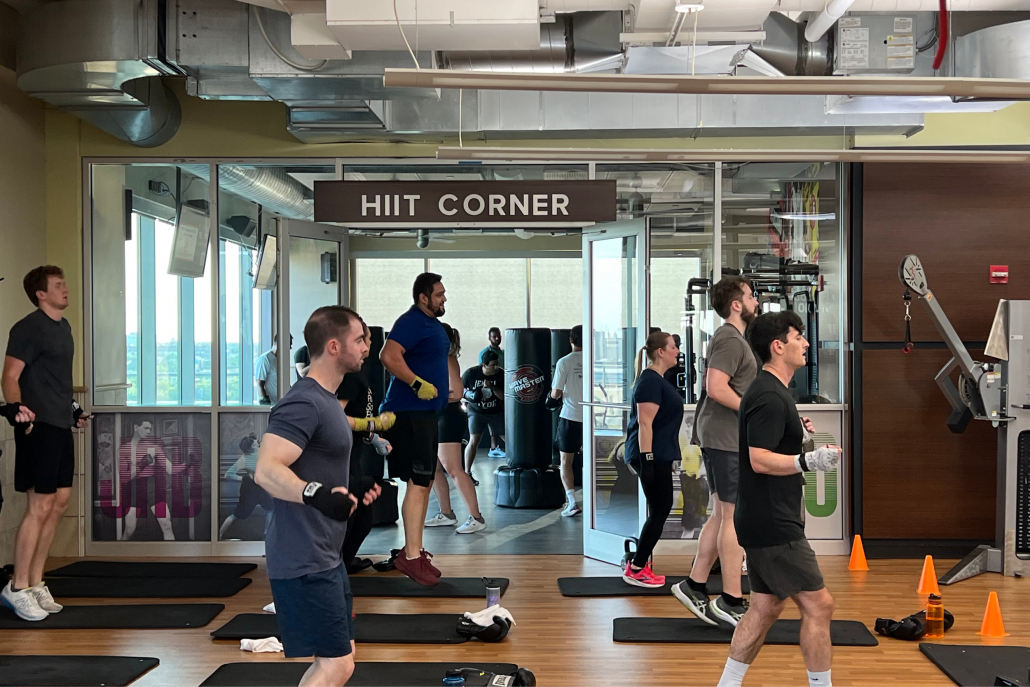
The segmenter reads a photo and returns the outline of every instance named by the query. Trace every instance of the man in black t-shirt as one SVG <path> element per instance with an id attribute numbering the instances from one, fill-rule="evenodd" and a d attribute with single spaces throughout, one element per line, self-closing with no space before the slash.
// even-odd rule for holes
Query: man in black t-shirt
<path id="1" fill-rule="evenodd" d="M 495 352 L 487 348 L 481 354 L 481 364 L 467 369 L 462 376 L 462 382 L 465 390 L 464 397 L 469 403 L 469 413 L 468 417 L 470 440 L 466 449 L 465 460 L 465 470 L 472 477 L 472 467 L 483 434 L 488 428 L 492 436 L 503 439 L 504 429 L 503 397 L 504 379 L 504 372 L 499 366 L 499 355 Z M 478 485 L 474 477 L 473 482 Z"/>
<path id="2" fill-rule="evenodd" d="M 840 461 L 841 448 L 827 445 L 808 453 L 802 453 L 805 433 L 813 430 L 810 419 L 800 418 L 787 386 L 796 370 L 806 365 L 805 352 L 809 345 L 803 336 L 804 324 L 794 311 L 761 314 L 750 326 L 746 337 L 764 366 L 745 393 L 739 406 L 739 481 L 734 519 L 738 541 L 746 551 L 751 592 L 750 606 L 737 625 L 719 686 L 739 687 L 747 670 L 761 648 L 767 632 L 780 615 L 789 597 L 801 611 L 801 650 L 807 667 L 810 686 L 829 687 L 831 659 L 830 624 L 834 600 L 826 589 L 814 552 L 805 537 L 803 514 L 803 471 L 834 469 Z"/>

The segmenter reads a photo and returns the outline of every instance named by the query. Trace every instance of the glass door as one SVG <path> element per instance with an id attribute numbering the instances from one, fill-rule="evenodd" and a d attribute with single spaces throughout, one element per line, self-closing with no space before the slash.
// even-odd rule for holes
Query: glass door
<path id="1" fill-rule="evenodd" d="M 587 376 L 584 423 L 585 485 L 584 552 L 586 556 L 614 563 L 621 561 L 626 540 L 637 536 L 647 509 L 637 480 L 623 460 L 630 407 L 630 395 L 635 376 L 635 359 L 647 336 L 646 232 L 644 220 L 630 220 L 584 230 L 583 246 L 584 268 L 584 321 L 589 335 L 584 337 L 584 353 Z"/>

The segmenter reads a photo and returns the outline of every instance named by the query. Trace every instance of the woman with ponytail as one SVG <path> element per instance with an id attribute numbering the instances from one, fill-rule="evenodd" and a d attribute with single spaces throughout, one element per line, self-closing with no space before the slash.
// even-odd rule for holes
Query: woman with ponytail
<path id="1" fill-rule="evenodd" d="M 628 584 L 643 587 L 663 587 L 666 577 L 654 574 L 649 559 L 659 539 L 673 504 L 673 487 L 672 472 L 673 462 L 680 459 L 679 435 L 683 414 L 683 400 L 676 388 L 664 379 L 665 372 L 676 365 L 679 350 L 672 336 L 664 331 L 650 334 L 637 362 L 637 378 L 632 389 L 631 410 L 625 448 L 625 460 L 639 477 L 647 501 L 649 516 L 642 528 L 634 558 L 627 563 L 623 577 Z M 641 371 L 644 356 L 649 364 Z"/>

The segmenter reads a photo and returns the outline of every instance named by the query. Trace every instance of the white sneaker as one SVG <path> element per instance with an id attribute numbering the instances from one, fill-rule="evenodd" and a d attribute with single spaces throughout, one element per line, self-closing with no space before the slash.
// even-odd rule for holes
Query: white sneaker
<path id="1" fill-rule="evenodd" d="M 12 590 L 12 584 L 10 581 L 0 592 L 0 602 L 15 612 L 19 618 L 29 621 L 40 621 L 46 619 L 49 614 L 39 606 L 31 589 L 23 589 L 16 592 Z"/>
<path id="2" fill-rule="evenodd" d="M 430 518 L 425 519 L 424 527 L 430 527 L 453 526 L 457 524 L 457 519 L 454 517 L 449 517 L 441 512 Z"/>
<path id="3" fill-rule="evenodd" d="M 44 582 L 41 582 L 30 589 L 39 607 L 49 614 L 57 613 L 63 610 L 63 606 L 55 602 L 49 590 L 46 586 Z"/>
<path id="4" fill-rule="evenodd" d="M 582 512 L 582 509 L 574 502 L 568 502 L 565 506 L 561 513 L 561 516 L 566 517 L 571 517 L 576 515 Z"/>
<path id="5" fill-rule="evenodd" d="M 478 532 L 486 529 L 487 525 L 483 522 L 476 520 L 473 516 L 469 515 L 465 523 L 456 529 L 456 533 L 463 534 L 468 534 Z"/>

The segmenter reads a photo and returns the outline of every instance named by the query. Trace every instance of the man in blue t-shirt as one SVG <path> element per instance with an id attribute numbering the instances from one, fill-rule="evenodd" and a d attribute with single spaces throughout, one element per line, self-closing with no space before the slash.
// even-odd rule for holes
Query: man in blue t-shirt
<path id="1" fill-rule="evenodd" d="M 387 371 L 393 376 L 380 411 L 396 413 L 396 424 L 384 436 L 394 447 L 388 458 L 390 476 L 408 483 L 402 505 L 402 517 L 405 535 L 405 549 L 395 559 L 395 568 L 420 584 L 430 587 L 438 582 L 441 573 L 431 564 L 430 555 L 422 549 L 422 539 L 431 488 L 437 465 L 438 435 L 438 413 L 446 408 L 449 389 L 448 357 L 450 341 L 439 319 L 445 312 L 446 297 L 440 274 L 424 273 L 416 278 L 413 287 L 413 306 L 396 320 L 381 352 L 380 359 Z"/>
<path id="2" fill-rule="evenodd" d="M 314 661 L 301 678 L 300 685 L 345 685 L 354 670 L 354 639 L 352 594 L 341 552 L 349 518 L 359 509 L 368 508 L 381 491 L 374 481 L 351 482 L 349 470 L 352 432 L 335 392 L 346 373 L 359 370 L 369 347 L 360 321 L 354 310 L 341 306 L 325 306 L 313 312 L 303 331 L 312 358 L 308 375 L 297 382 L 272 410 L 260 448 L 254 480 L 275 499 L 265 543 L 267 570 L 276 611 L 279 632 L 286 657 L 313 657 Z"/>

